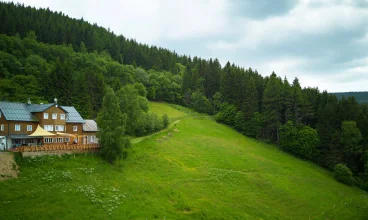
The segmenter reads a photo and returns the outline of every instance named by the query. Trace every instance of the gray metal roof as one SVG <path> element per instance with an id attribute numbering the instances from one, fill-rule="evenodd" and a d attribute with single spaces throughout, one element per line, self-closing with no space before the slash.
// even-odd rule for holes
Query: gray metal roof
<path id="1" fill-rule="evenodd" d="M 11 102 L 0 102 L 0 110 L 5 118 L 8 120 L 15 121 L 38 121 L 38 120 L 32 113 L 38 112 L 42 112 L 54 105 L 55 105 L 55 103 L 47 104 L 31 104 Z M 85 123 L 84 120 L 73 106 L 59 106 L 66 112 L 67 112 L 68 117 L 66 118 L 66 122 L 69 123 Z"/>
<path id="2" fill-rule="evenodd" d="M 93 120 L 85 120 L 85 124 L 83 124 L 83 131 L 96 132 L 98 131 L 98 127 L 96 122 Z"/>
<path id="3" fill-rule="evenodd" d="M 0 102 L 0 109 L 4 116 L 7 120 L 18 121 L 38 121 L 36 117 L 28 110 L 25 103 L 4 102 Z"/>
<path id="4" fill-rule="evenodd" d="M 31 112 L 42 112 L 54 105 L 55 105 L 55 103 L 51 103 L 49 104 L 32 104 L 28 105 L 28 104 L 26 105 L 27 109 Z"/>
<path id="5" fill-rule="evenodd" d="M 68 111 L 68 117 L 66 118 L 66 122 L 69 123 L 85 123 L 83 118 L 80 115 L 76 109 L 72 106 L 61 106 L 61 108 L 63 108 L 67 113 Z"/>

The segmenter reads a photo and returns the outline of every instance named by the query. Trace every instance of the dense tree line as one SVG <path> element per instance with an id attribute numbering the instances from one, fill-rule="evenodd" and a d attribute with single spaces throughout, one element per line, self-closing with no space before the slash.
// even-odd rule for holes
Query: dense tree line
<path id="1" fill-rule="evenodd" d="M 91 25 L 84 21 L 72 19 L 60 13 L 54 13 L 47 9 L 38 10 L 10 3 L 0 3 L 0 31 L 10 36 L 0 35 L 0 100 L 24 101 L 29 97 L 36 101 L 51 101 L 56 96 L 64 105 L 73 105 L 86 117 L 95 118 L 101 107 L 106 88 L 110 87 L 118 98 L 120 111 L 128 116 L 124 127 L 127 134 L 140 136 L 157 128 L 165 121 L 147 113 L 147 98 L 151 100 L 165 101 L 185 105 L 197 111 L 214 115 L 217 121 L 228 125 L 249 136 L 277 144 L 282 149 L 299 157 L 311 160 L 324 167 L 350 175 L 341 164 L 345 164 L 355 177 L 358 185 L 368 188 L 368 105 L 358 103 L 354 97 L 337 99 L 335 95 L 320 91 L 316 88 L 302 88 L 297 78 L 291 82 L 286 78 L 282 79 L 274 73 L 264 78 L 256 70 L 243 68 L 229 62 L 222 67 L 217 59 L 204 60 L 197 57 L 192 58 L 181 56 L 161 48 L 149 47 L 124 38 L 96 25 Z"/>
<path id="2" fill-rule="evenodd" d="M 359 103 L 364 103 L 368 104 L 368 93 L 367 91 L 365 92 L 348 92 L 334 93 L 339 100 L 343 97 L 347 98 L 348 97 L 354 96 Z"/>
<path id="3" fill-rule="evenodd" d="M 138 43 L 134 40 L 128 39 L 121 35 L 117 36 L 113 32 L 95 24 L 91 24 L 81 19 L 73 19 L 61 12 L 54 12 L 49 9 L 39 9 L 24 6 L 23 4 L 19 4 L 0 2 L 0 33 L 8 35 L 13 35 L 18 34 L 22 37 L 25 37 L 29 31 L 34 31 L 39 41 L 46 43 L 59 45 L 64 44 L 70 45 L 77 52 L 91 52 L 95 51 L 100 52 L 105 50 L 110 54 L 112 58 L 120 63 L 136 66 L 140 66 L 146 69 L 165 70 L 176 73 L 177 69 L 176 63 L 184 63 L 188 62 L 189 58 L 185 56 L 179 56 L 174 52 L 165 49 Z"/>

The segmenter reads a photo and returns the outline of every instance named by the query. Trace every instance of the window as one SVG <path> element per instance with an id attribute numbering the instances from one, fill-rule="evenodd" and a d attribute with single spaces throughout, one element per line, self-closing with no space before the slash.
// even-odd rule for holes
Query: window
<path id="1" fill-rule="evenodd" d="M 64 138 L 60 137 L 56 138 L 55 139 L 55 143 L 60 143 L 64 142 Z"/>
<path id="2" fill-rule="evenodd" d="M 53 125 L 44 125 L 44 129 L 47 131 L 53 131 Z"/>
<path id="3" fill-rule="evenodd" d="M 73 131 L 77 131 L 78 130 L 78 126 L 73 126 Z"/>
<path id="4" fill-rule="evenodd" d="M 2 114 L 0 110 L 0 117 L 1 119 L 1 114 Z"/>
<path id="5" fill-rule="evenodd" d="M 20 131 L 21 127 L 19 124 L 16 124 L 15 127 L 15 131 Z"/>
<path id="6" fill-rule="evenodd" d="M 94 143 L 95 141 L 95 136 L 91 136 L 91 142 Z"/>
<path id="7" fill-rule="evenodd" d="M 4 124 L 1 124 L 1 126 L 0 130 L 3 131 L 4 131 Z"/>
<path id="8" fill-rule="evenodd" d="M 52 113 L 52 119 L 57 119 L 57 113 Z"/>
<path id="9" fill-rule="evenodd" d="M 65 142 L 70 142 L 70 138 L 69 137 L 65 137 Z"/>
<path id="10" fill-rule="evenodd" d="M 44 138 L 44 143 L 53 143 L 53 138 Z"/>
<path id="11" fill-rule="evenodd" d="M 60 118 L 61 120 L 65 120 L 65 114 L 60 114 Z"/>
<path id="12" fill-rule="evenodd" d="M 48 119 L 49 116 L 48 113 L 44 113 L 44 119 Z"/>
<path id="13" fill-rule="evenodd" d="M 64 131 L 64 126 L 62 125 L 55 125 L 55 131 Z"/>
<path id="14" fill-rule="evenodd" d="M 27 131 L 32 131 L 32 125 L 27 125 Z"/>

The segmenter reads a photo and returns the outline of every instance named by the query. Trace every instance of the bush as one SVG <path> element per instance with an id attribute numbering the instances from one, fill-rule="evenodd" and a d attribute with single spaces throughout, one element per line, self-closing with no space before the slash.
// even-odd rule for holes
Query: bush
<path id="1" fill-rule="evenodd" d="M 143 113 L 138 120 L 137 123 L 135 131 L 136 136 L 143 136 L 160 130 L 164 128 L 164 125 L 165 121 L 164 121 L 157 116 L 156 114 L 149 112 L 147 113 Z M 168 117 L 167 120 L 169 120 Z M 165 122 L 168 123 L 168 122 L 169 121 Z"/>
<path id="2" fill-rule="evenodd" d="M 354 179 L 352 173 L 348 167 L 346 165 L 342 164 L 337 164 L 334 169 L 334 178 L 340 182 L 344 183 L 348 185 L 353 185 L 354 181 Z"/>
<path id="3" fill-rule="evenodd" d="M 169 124 L 170 122 L 168 115 L 166 114 L 165 113 L 162 117 L 163 125 L 165 129 Z"/>

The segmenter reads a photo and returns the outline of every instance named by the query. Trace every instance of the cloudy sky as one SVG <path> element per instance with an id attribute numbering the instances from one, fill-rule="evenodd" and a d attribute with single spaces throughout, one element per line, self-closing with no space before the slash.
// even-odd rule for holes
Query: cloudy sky
<path id="1" fill-rule="evenodd" d="M 47 7 L 55 11 L 61 11 L 74 18 L 83 18 L 88 21 L 110 29 L 117 34 L 121 34 L 129 38 L 133 38 L 140 42 L 163 47 L 173 50 L 180 54 L 195 55 L 205 58 L 218 58 L 223 65 L 228 61 L 247 68 L 252 67 L 265 76 L 274 71 L 281 76 L 286 76 L 291 82 L 296 76 L 300 79 L 302 86 L 318 87 L 321 91 L 326 89 L 331 92 L 344 91 L 368 91 L 368 0 L 225 0 L 106 0 L 102 1 L 92 0 L 22 0 L 23 4 L 43 8 Z"/>

